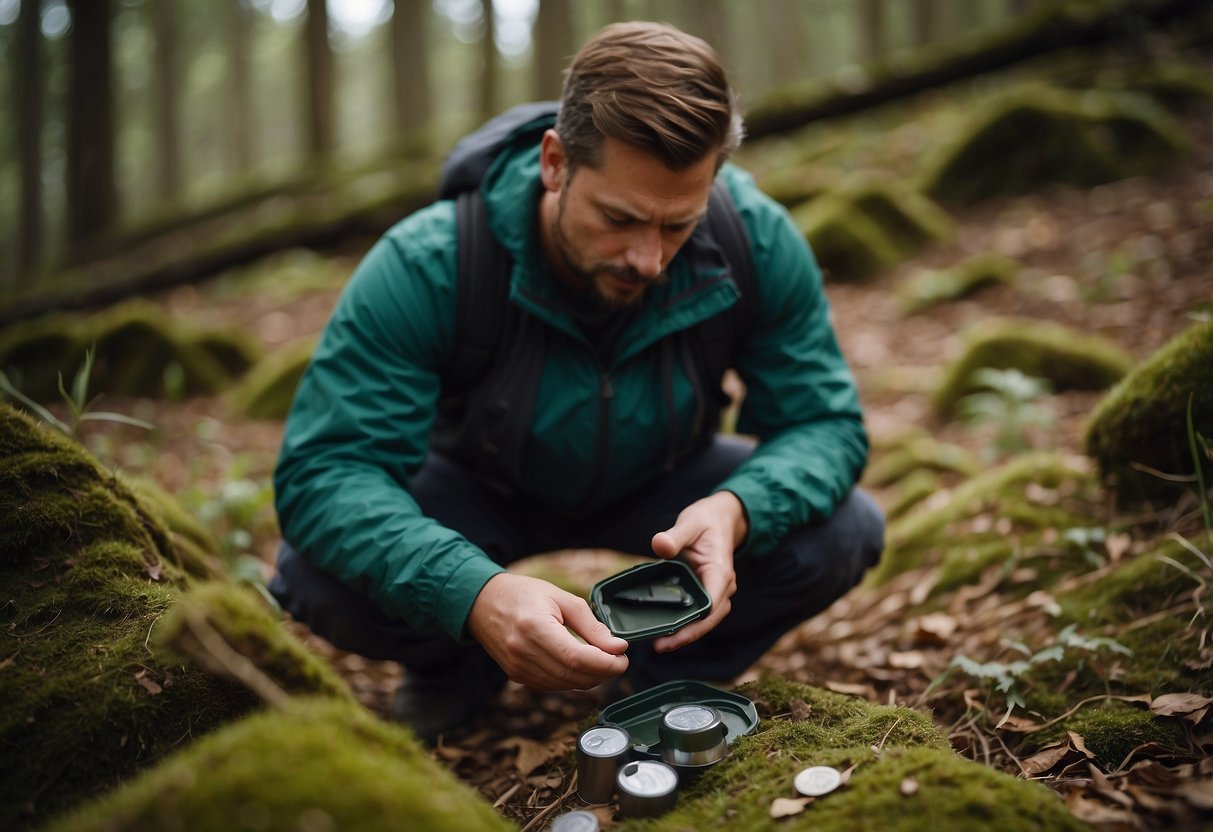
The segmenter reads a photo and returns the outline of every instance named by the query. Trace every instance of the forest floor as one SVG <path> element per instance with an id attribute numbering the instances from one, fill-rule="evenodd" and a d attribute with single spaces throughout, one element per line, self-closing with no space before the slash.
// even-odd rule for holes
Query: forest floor
<path id="1" fill-rule="evenodd" d="M 826 283 L 839 337 L 859 381 L 869 429 L 876 445 L 910 425 L 924 427 L 939 440 L 963 446 L 992 464 L 999 456 L 994 440 L 999 424 L 938 423 L 931 415 L 926 394 L 934 374 L 959 352 L 963 330 L 994 315 L 1050 320 L 1110 337 L 1141 359 L 1190 323 L 1193 310 L 1213 310 L 1213 116 L 1207 112 L 1186 119 L 1196 150 L 1186 161 L 1158 177 L 1129 179 L 1090 189 L 1059 187 L 985 203 L 958 216 L 955 236 L 888 272 L 861 283 Z M 926 688 L 956 651 L 991 625 L 983 616 L 954 615 L 934 646 L 913 661 L 889 662 L 888 655 L 902 639 L 904 623 L 899 612 L 915 588 L 909 580 L 877 588 L 857 588 L 826 612 L 788 634 L 745 677 L 771 672 L 877 702 L 930 710 L 963 753 L 1019 775 L 1022 763 L 965 719 L 959 687 L 951 697 L 927 697 Z M 597 691 L 542 695 L 512 684 L 473 723 L 441 741 L 433 753 L 507 816 L 526 829 L 541 828 L 557 813 L 576 804 L 566 760 L 578 729 L 603 704 Z M 176 404 L 145 401 L 104 403 L 108 409 L 123 409 L 155 423 L 154 439 L 137 441 L 132 433 L 90 426 L 88 445 L 119 468 L 146 474 L 177 494 L 193 495 L 194 507 L 216 508 L 231 481 L 255 482 L 264 494 L 281 436 L 281 423 L 233 420 L 220 399 L 196 399 Z M 269 349 L 320 331 L 335 301 L 340 280 L 354 267 L 362 247 L 318 259 L 295 251 L 259 267 L 260 278 L 237 273 L 160 296 L 170 315 L 198 324 L 238 325 L 261 338 Z M 1001 252 L 1025 264 L 1018 282 L 906 317 L 900 309 L 897 288 L 922 269 L 941 268 L 988 250 Z M 1037 401 L 1048 417 L 1022 437 L 1026 446 L 1081 453 L 1082 425 L 1100 394 L 1070 392 Z M 291 625 L 331 660 L 366 706 L 385 716 L 402 674 L 399 666 L 338 652 L 297 625 Z M 619 566 L 610 552 L 567 552 L 554 556 L 588 585 Z M 276 547 L 272 515 L 265 499 L 257 507 L 250 550 L 268 571 Z M 292 284 L 278 277 L 301 264 L 336 278 Z M 1095 787 L 1084 770 L 1081 777 L 1046 781 L 1065 792 Z M 876 490 L 886 505 L 893 495 Z"/>

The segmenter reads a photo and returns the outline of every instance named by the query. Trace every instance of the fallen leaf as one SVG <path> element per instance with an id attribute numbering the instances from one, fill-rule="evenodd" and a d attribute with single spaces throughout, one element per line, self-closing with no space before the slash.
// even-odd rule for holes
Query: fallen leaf
<path id="1" fill-rule="evenodd" d="M 1131 545 L 1131 537 L 1126 534 L 1121 533 L 1108 535 L 1104 544 L 1112 563 L 1117 563 L 1129 549 Z"/>
<path id="2" fill-rule="evenodd" d="M 1133 814 L 1122 809 L 1110 807 L 1099 801 L 1087 798 L 1076 791 L 1066 797 L 1067 808 L 1075 817 L 1092 825 L 1101 824 L 1125 824 L 1131 829 L 1134 819 Z"/>
<path id="3" fill-rule="evenodd" d="M 1003 720 L 1001 728 L 1017 733 L 1033 733 L 1041 728 L 1040 724 L 1032 720 L 1022 717 L 1014 715 L 1010 715 Z"/>
<path id="4" fill-rule="evenodd" d="M 854 684 L 830 681 L 825 681 L 825 687 L 832 692 L 860 697 L 860 698 L 875 699 L 876 697 L 875 689 L 871 685 L 863 684 Z"/>
<path id="5" fill-rule="evenodd" d="M 773 800 L 771 804 L 769 814 L 772 819 L 779 819 L 796 815 L 802 813 L 809 804 L 813 801 L 813 797 L 807 797 L 794 799 L 781 797 Z"/>
<path id="6" fill-rule="evenodd" d="M 1165 694 L 1154 699 L 1150 705 L 1151 711 L 1160 716 L 1182 716 L 1195 724 L 1201 721 L 1213 703 L 1213 699 L 1193 693 L 1178 693 L 1174 694 Z"/>
<path id="7" fill-rule="evenodd" d="M 1051 769 L 1074 750 L 1067 744 L 1061 744 L 1043 750 L 1023 761 L 1022 765 L 1025 772 L 1031 776 Z"/>
<path id="8" fill-rule="evenodd" d="M 811 716 L 812 708 L 802 699 L 793 697 L 789 702 L 792 719 L 795 721 L 805 721 Z"/>
<path id="9" fill-rule="evenodd" d="M 146 668 L 135 674 L 135 681 L 151 695 L 157 695 L 161 693 L 163 689 L 150 675 Z"/>
<path id="10" fill-rule="evenodd" d="M 911 776 L 907 776 L 901 781 L 899 789 L 901 794 L 904 796 L 911 796 L 917 793 L 919 789 L 919 785 L 916 779 Z"/>
<path id="11" fill-rule="evenodd" d="M 889 664 L 892 668 L 913 670 L 920 668 L 926 659 L 922 651 L 914 650 L 910 651 L 894 652 L 889 654 L 888 659 Z"/>
<path id="12" fill-rule="evenodd" d="M 517 752 L 515 760 L 515 767 L 518 773 L 523 776 L 529 775 L 541 766 L 562 755 L 557 743 L 535 741 L 524 737 L 513 737 L 499 743 L 499 747 L 505 748 L 514 747 Z"/>
<path id="13" fill-rule="evenodd" d="M 1031 606 L 1039 608 L 1051 616 L 1055 617 L 1061 615 L 1062 610 L 1056 600 L 1049 593 L 1039 590 L 1030 594 L 1027 599 L 1027 603 Z"/>
<path id="14" fill-rule="evenodd" d="M 1067 733 L 1073 747 L 1089 759 L 1094 759 L 1095 755 L 1086 748 L 1084 739 L 1082 736 L 1073 731 L 1068 731 Z"/>

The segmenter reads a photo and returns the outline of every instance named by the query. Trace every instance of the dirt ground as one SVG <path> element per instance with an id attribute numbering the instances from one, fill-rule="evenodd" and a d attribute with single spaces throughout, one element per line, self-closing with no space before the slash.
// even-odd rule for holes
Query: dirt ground
<path id="1" fill-rule="evenodd" d="M 1127 179 L 1088 190 L 1054 187 L 1026 196 L 990 201 L 957 217 L 956 235 L 889 272 L 862 283 L 827 282 L 840 342 L 859 380 L 869 430 L 876 441 L 908 426 L 923 426 L 939 439 L 987 454 L 991 429 L 932 420 L 925 395 L 934 374 L 958 353 L 963 330 L 994 315 L 1053 320 L 1111 338 L 1142 358 L 1190 323 L 1193 312 L 1213 313 L 1213 118 L 1207 112 L 1187 118 L 1196 150 L 1190 158 L 1161 177 Z M 575 801 L 563 762 L 580 725 L 603 703 L 598 691 L 543 695 L 512 685 L 470 725 L 442 741 L 433 752 L 523 829 L 539 828 Z M 822 615 L 786 636 L 746 677 L 769 671 L 880 702 L 927 708 L 924 692 L 940 659 L 991 622 L 984 617 L 957 618 L 958 628 L 939 644 L 935 660 L 893 670 L 872 660 L 871 651 L 896 644 L 902 624 L 897 611 L 913 587 L 896 582 L 879 590 L 856 590 Z M 281 424 L 233 420 L 220 399 L 200 399 L 172 405 L 141 401 L 104 403 L 150 420 L 158 427 L 153 441 L 125 441 L 102 426 L 88 432 L 89 444 L 119 467 L 146 472 L 175 493 L 219 494 L 222 482 L 235 476 L 267 483 L 281 436 Z M 292 294 L 236 292 L 224 280 L 170 291 L 161 298 L 172 314 L 200 323 L 234 324 L 260 336 L 269 348 L 321 330 L 338 292 L 333 288 Z M 998 251 L 1024 263 L 1019 282 L 905 318 L 895 289 L 920 270 L 947 266 L 979 252 Z M 337 652 L 298 625 L 291 625 L 332 660 L 367 707 L 386 715 L 403 671 L 397 666 Z M 1082 425 L 1099 394 L 1068 393 L 1048 398 L 1050 419 L 1028 437 L 1034 446 L 1079 452 Z M 972 725 L 950 724 L 955 745 L 974 757 L 1015 772 L 1015 761 L 973 734 Z M 264 506 L 250 547 L 268 571 L 276 547 L 271 515 Z M 587 577 L 612 568 L 611 556 L 581 551 L 558 556 Z M 358 248 L 330 258 L 332 270 L 347 273 L 357 261 Z M 935 713 L 944 726 L 955 714 Z M 1064 791 L 1075 784 L 1052 783 Z"/>

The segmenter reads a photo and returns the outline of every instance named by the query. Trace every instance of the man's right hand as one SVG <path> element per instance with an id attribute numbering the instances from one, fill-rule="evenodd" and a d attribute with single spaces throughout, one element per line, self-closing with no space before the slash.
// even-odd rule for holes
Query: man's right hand
<path id="1" fill-rule="evenodd" d="M 540 579 L 500 572 L 488 581 L 477 596 L 468 618 L 468 630 L 512 680 L 538 690 L 588 689 L 622 673 L 628 668 L 627 642 L 610 634 L 608 628 L 596 619 L 584 600 Z M 585 640 L 579 642 L 568 630 Z"/>

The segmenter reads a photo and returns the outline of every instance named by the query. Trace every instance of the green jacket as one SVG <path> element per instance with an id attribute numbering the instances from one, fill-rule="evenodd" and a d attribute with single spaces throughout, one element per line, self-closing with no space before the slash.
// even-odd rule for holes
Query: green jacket
<path id="1" fill-rule="evenodd" d="M 368 253 L 346 286 L 295 394 L 274 479 L 282 535 L 302 554 L 417 628 L 466 640 L 465 621 L 480 588 L 503 568 L 457 533 L 422 515 L 407 488 L 425 458 L 440 388 L 440 372 L 452 348 L 456 291 L 455 203 L 446 199 L 408 216 L 387 232 Z M 509 298 L 554 330 L 543 370 L 523 461 L 525 494 L 558 512 L 594 510 L 646 483 L 667 464 L 671 442 L 691 438 L 696 397 L 680 366 L 662 373 L 659 341 L 727 308 L 739 297 L 735 283 L 716 274 L 692 274 L 683 250 L 668 267 L 669 280 L 653 288 L 618 340 L 610 366 L 600 368 L 579 327 L 556 302 L 537 239 L 538 147 L 500 156 L 481 184 L 492 230 L 514 259 Z M 793 528 L 827 516 L 852 487 L 866 462 L 867 446 L 855 384 L 836 343 L 819 270 L 808 247 L 784 209 L 757 190 L 749 175 L 728 164 L 721 170 L 750 237 L 759 297 L 756 322 L 733 362 L 747 388 L 737 430 L 760 438 L 755 455 L 717 487 L 737 494 L 747 510 L 750 531 L 737 557 L 762 557 Z M 669 427 L 671 379 L 675 430 Z"/>

